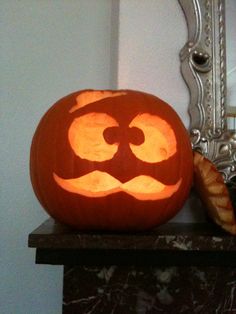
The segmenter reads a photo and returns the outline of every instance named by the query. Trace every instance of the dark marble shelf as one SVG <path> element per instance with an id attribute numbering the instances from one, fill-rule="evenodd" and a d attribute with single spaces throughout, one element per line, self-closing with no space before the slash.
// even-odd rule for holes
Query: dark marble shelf
<path id="1" fill-rule="evenodd" d="M 66 314 L 85 313 L 95 314 L 99 313 L 104 314 L 110 313 L 121 314 L 127 313 L 132 314 L 144 313 L 148 314 L 165 313 L 171 314 L 180 313 L 186 314 L 193 313 L 202 313 L 206 314 L 219 313 L 236 313 L 236 300 L 235 296 L 236 286 L 236 237 L 231 236 L 212 224 L 195 224 L 169 223 L 147 232 L 126 233 L 110 232 L 79 232 L 49 219 L 29 235 L 29 246 L 36 249 L 36 263 L 45 264 L 64 265 L 62 313 Z"/>
<path id="2" fill-rule="evenodd" d="M 105 232 L 81 232 L 74 230 L 67 226 L 57 223 L 53 219 L 49 219 L 29 235 L 29 247 L 37 248 L 36 255 L 36 263 L 62 265 L 135 265 L 189 265 L 232 266 L 236 265 L 236 238 L 224 232 L 214 225 L 209 223 L 169 223 L 161 226 L 151 231 L 131 233 Z"/>

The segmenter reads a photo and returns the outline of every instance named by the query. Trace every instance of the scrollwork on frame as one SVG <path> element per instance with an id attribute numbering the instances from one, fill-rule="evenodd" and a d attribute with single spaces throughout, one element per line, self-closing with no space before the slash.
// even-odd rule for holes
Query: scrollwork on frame
<path id="1" fill-rule="evenodd" d="M 183 76 L 190 91 L 190 103 L 188 108 L 190 116 L 190 134 L 193 148 L 200 151 L 215 164 L 222 173 L 226 181 L 230 181 L 232 177 L 236 175 L 236 141 L 235 134 L 227 132 L 226 119 L 226 59 L 225 28 L 225 0 L 179 0 L 186 18 L 188 29 L 188 41 L 180 52 L 181 68 Z"/>

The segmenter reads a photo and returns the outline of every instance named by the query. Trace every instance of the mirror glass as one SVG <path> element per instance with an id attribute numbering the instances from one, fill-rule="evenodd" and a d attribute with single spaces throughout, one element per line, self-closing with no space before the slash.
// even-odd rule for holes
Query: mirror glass
<path id="1" fill-rule="evenodd" d="M 226 28 L 226 42 L 227 74 L 227 115 L 228 129 L 236 131 L 236 39 L 236 0 L 228 0 L 225 2 Z"/>

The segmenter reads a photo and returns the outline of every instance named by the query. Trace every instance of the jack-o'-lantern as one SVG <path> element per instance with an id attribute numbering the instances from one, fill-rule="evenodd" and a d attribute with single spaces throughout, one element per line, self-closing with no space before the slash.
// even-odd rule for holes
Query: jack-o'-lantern
<path id="1" fill-rule="evenodd" d="M 48 213 L 57 220 L 81 229 L 134 230 L 141 230 L 153 227 L 167 221 L 179 211 L 188 196 L 192 181 L 193 168 L 192 151 L 188 133 L 175 111 L 167 104 L 155 96 L 145 93 L 131 90 L 105 91 L 84 90 L 67 96 L 51 107 L 41 120 L 33 138 L 31 149 L 30 168 L 32 185 L 39 200 Z"/>

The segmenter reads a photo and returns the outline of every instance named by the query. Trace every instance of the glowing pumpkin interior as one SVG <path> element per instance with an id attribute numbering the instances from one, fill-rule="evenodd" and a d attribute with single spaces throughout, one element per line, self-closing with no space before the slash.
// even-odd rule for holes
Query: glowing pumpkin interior
<path id="1" fill-rule="evenodd" d="M 103 162 L 112 159 L 117 153 L 124 137 L 128 140 L 130 149 L 137 159 L 147 163 L 157 163 L 168 159 L 176 153 L 177 149 L 177 144 L 175 134 L 168 122 L 153 114 L 147 113 L 140 113 L 132 119 L 129 125 L 125 128 L 120 126 L 117 120 L 108 114 L 103 112 L 89 112 L 74 119 L 71 124 L 68 131 L 68 141 L 75 155 L 84 160 L 99 162 Z M 182 180 L 180 177 L 175 184 L 167 185 L 147 175 L 139 175 L 126 182 L 122 182 L 110 174 L 106 172 L 98 170 L 94 170 L 84 175 L 79 177 L 67 179 L 61 177 L 54 171 L 53 176 L 56 183 L 63 189 L 69 192 L 78 194 L 89 197 L 102 197 L 119 192 L 125 192 L 130 195 L 139 200 L 157 200 L 171 197 L 180 187 Z M 83 107 L 100 100 L 111 97 L 116 97 L 127 94 L 123 91 L 121 92 L 97 91 L 85 91 L 77 96 L 75 105 L 68 112 L 73 113 Z"/>

